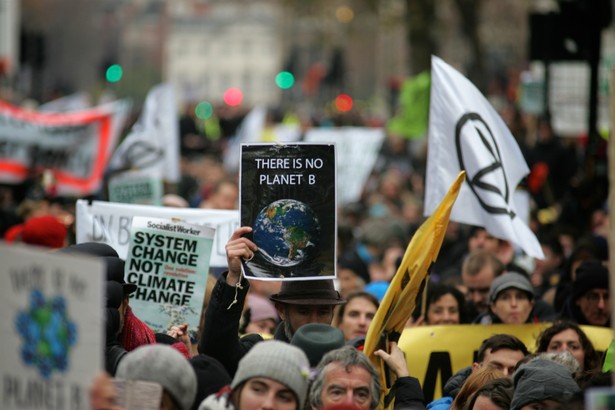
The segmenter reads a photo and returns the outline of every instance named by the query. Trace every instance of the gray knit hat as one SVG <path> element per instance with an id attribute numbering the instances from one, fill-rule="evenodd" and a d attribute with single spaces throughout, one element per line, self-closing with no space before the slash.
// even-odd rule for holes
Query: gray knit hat
<path id="1" fill-rule="evenodd" d="M 562 365 L 549 360 L 537 359 L 519 367 L 519 369 L 513 374 L 514 391 L 510 409 L 517 410 L 528 404 L 539 401 L 548 400 L 554 400 L 561 403 L 569 401 L 573 396 L 581 391 L 578 385 L 574 380 L 569 370 Z"/>
<path id="2" fill-rule="evenodd" d="M 116 375 L 117 379 L 147 381 L 159 383 L 173 398 L 182 410 L 190 410 L 196 394 L 197 386 L 196 374 L 188 360 L 177 350 L 167 345 L 161 344 L 149 344 L 141 346 L 127 354 L 119 363 Z"/>
<path id="3" fill-rule="evenodd" d="M 284 342 L 273 340 L 256 343 L 253 348 L 240 360 L 237 371 L 232 381 L 231 386 L 233 390 L 238 386 L 249 379 L 255 377 L 262 377 L 271 379 L 285 385 L 297 395 L 299 406 L 303 406 L 307 394 L 309 378 L 309 362 L 304 352 L 299 348 Z"/>
<path id="4" fill-rule="evenodd" d="M 534 290 L 529 280 L 526 276 L 515 272 L 507 272 L 495 278 L 490 289 L 490 302 L 494 303 L 500 293 L 508 288 L 513 288 L 521 290 L 527 293 L 530 299 L 534 299 Z"/>

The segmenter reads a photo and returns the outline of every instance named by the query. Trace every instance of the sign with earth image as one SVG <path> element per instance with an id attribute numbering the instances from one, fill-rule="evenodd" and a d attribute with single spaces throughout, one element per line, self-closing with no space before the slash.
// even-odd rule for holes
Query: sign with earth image
<path id="1" fill-rule="evenodd" d="M 250 226 L 254 229 L 247 237 L 259 247 L 253 259 L 243 262 L 243 271 L 248 278 L 265 280 L 320 279 L 335 277 L 336 223 L 336 169 L 334 144 L 242 144 L 240 177 L 241 195 L 240 204 L 241 226 Z"/>

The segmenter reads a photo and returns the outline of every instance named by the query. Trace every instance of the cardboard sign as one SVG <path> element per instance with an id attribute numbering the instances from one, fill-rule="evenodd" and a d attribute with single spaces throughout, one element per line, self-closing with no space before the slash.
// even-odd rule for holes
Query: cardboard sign
<path id="1" fill-rule="evenodd" d="M 7 410 L 90 410 L 88 391 L 93 379 L 103 368 L 103 354 L 104 298 L 103 294 L 104 266 L 102 262 L 91 258 L 64 255 L 37 248 L 0 245 L 0 291 L 2 295 L 0 299 L 0 329 L 3 339 L 0 355 L 0 378 L 2 385 L 0 403 L 0 408 Z"/>
<path id="2" fill-rule="evenodd" d="M 122 259 L 127 258 L 132 218 L 136 216 L 170 219 L 176 218 L 192 224 L 210 227 L 215 230 L 215 235 L 210 263 L 210 267 L 221 268 L 226 268 L 227 264 L 225 248 L 226 243 L 234 231 L 239 225 L 239 212 L 235 210 L 223 210 L 179 208 L 124 204 L 99 201 L 88 202 L 84 200 L 78 200 L 76 204 L 76 243 L 89 242 L 99 242 L 106 243 L 113 247 Z"/>
<path id="3" fill-rule="evenodd" d="M 131 294 L 130 304 L 137 316 L 155 332 L 164 332 L 172 326 L 188 323 L 190 328 L 198 328 L 205 291 L 214 234 L 214 229 L 207 227 L 161 219 L 140 217 L 135 217 L 132 221 L 131 237 L 128 255 L 125 266 L 125 277 L 127 282 L 136 284 L 139 288 Z"/>
<path id="4" fill-rule="evenodd" d="M 254 258 L 243 263 L 244 275 L 254 279 L 319 279 L 335 277 L 336 219 L 335 146 L 331 144 L 242 144 L 240 180 L 241 194 L 240 204 L 241 226 L 250 226 L 254 229 L 248 237 L 260 248 Z"/>

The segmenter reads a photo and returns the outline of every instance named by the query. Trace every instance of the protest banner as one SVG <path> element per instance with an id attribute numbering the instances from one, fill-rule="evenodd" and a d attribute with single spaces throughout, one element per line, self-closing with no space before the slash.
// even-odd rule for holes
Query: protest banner
<path id="1" fill-rule="evenodd" d="M 430 215 L 444 196 L 447 189 L 460 171 L 465 169 L 467 177 L 451 214 L 451 221 L 483 227 L 496 238 L 507 240 L 521 248 L 528 256 L 543 259 L 544 255 L 536 237 L 527 224 L 520 218 L 514 202 L 514 192 L 522 178 L 530 172 L 518 144 L 502 119 L 489 102 L 467 78 L 440 59 L 433 55 L 428 144 L 424 215 Z"/>
<path id="2" fill-rule="evenodd" d="M 85 110 L 92 107 L 88 93 L 82 91 L 76 93 L 64 96 L 39 105 L 37 108 L 38 111 L 50 113 L 62 113 Z"/>
<path id="3" fill-rule="evenodd" d="M 336 145 L 336 151 L 337 159 L 336 163 L 337 179 L 337 202 L 339 206 L 359 201 L 365 185 L 375 165 L 385 137 L 384 129 L 378 128 L 341 127 L 339 128 L 313 128 L 307 131 L 303 141 L 310 143 L 331 143 Z"/>
<path id="4" fill-rule="evenodd" d="M 173 86 L 167 82 L 153 87 L 147 95 L 141 115 L 131 130 L 114 152 L 109 164 L 109 173 L 114 174 L 124 172 L 132 169 L 147 170 L 161 176 L 167 181 L 175 183 L 180 181 L 179 152 L 179 121 L 175 93 Z"/>
<path id="5" fill-rule="evenodd" d="M 77 200 L 76 205 L 76 243 L 97 242 L 107 243 L 117 251 L 121 259 L 127 259 L 132 218 L 136 216 L 170 219 L 175 218 L 195 225 L 211 227 L 215 230 L 215 235 L 210 263 L 211 268 L 227 268 L 225 246 L 233 231 L 239 227 L 239 212 L 235 210 L 224 210 L 160 207 L 156 206 L 123 204 L 100 201 L 93 201 Z"/>
<path id="6" fill-rule="evenodd" d="M 244 261 L 242 265 L 244 274 L 252 279 L 314 279 L 331 278 L 335 276 L 336 221 L 335 146 L 331 144 L 243 144 L 241 151 L 240 185 L 241 189 L 240 208 L 241 226 L 251 226 L 254 230 L 246 236 L 257 245 L 259 250 L 250 261 Z"/>
<path id="7" fill-rule="evenodd" d="M 128 254 L 125 266 L 125 277 L 126 281 L 137 285 L 137 290 L 131 294 L 130 305 L 140 319 L 155 332 L 165 332 L 172 326 L 187 323 L 191 329 L 198 329 L 206 286 L 213 241 L 215 232 L 213 228 L 169 220 L 156 218 L 134 217 L 132 221 Z"/>
<path id="8" fill-rule="evenodd" d="M 536 339 L 542 330 L 549 327 L 551 323 L 539 324 L 503 325 L 457 325 L 419 326 L 404 329 L 399 342 L 400 349 L 405 352 L 406 361 L 411 375 L 419 379 L 427 402 L 442 397 L 442 389 L 448 378 L 460 370 L 470 365 L 474 362 L 479 347 L 484 340 L 496 334 L 510 334 L 519 338 L 527 347 L 530 352 L 535 352 Z M 611 329 L 607 327 L 581 326 L 597 351 L 602 352 L 607 349 L 612 339 Z"/>
<path id="9" fill-rule="evenodd" d="M 88 391 L 94 378 L 103 368 L 104 315 L 103 310 L 104 266 L 102 262 L 89 258 L 49 252 L 40 248 L 0 245 L 0 313 L 0 329 L 3 339 L 0 355 L 0 378 L 2 385 L 0 407 L 5 410 L 90 410 Z"/>
<path id="10" fill-rule="evenodd" d="M 151 205 L 158 206 L 162 205 L 163 185 L 162 178 L 154 173 L 141 170 L 120 173 L 113 176 L 109 179 L 108 186 L 108 193 L 110 202 L 117 202 L 130 204 Z"/>
<path id="11" fill-rule="evenodd" d="M 131 105 L 126 101 L 118 101 L 84 111 L 58 114 L 37 112 L 21 109 L 0 100 L 0 182 L 11 184 L 22 183 L 28 178 L 44 170 L 52 170 L 58 195 L 84 196 L 97 192 L 102 183 L 103 174 L 129 111 Z"/>

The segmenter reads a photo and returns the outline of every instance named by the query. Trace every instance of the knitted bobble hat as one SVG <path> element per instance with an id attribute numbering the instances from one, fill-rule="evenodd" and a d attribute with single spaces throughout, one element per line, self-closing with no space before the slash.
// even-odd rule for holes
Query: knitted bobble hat
<path id="1" fill-rule="evenodd" d="M 270 340 L 257 343 L 240 361 L 237 370 L 230 387 L 234 390 L 238 386 L 249 379 L 256 377 L 268 378 L 278 382 L 286 386 L 294 392 L 297 396 L 299 405 L 302 406 L 305 401 L 307 393 L 309 380 L 309 362 L 304 352 L 300 349 L 287 343 L 274 340 Z"/>
<path id="2" fill-rule="evenodd" d="M 162 344 L 148 344 L 137 348 L 129 353 L 120 361 L 116 375 L 117 379 L 147 381 L 159 383 L 173 398 L 180 407 L 180 410 L 190 410 L 197 392 L 197 381 L 195 372 L 189 361 L 179 352 L 170 346 Z"/>

